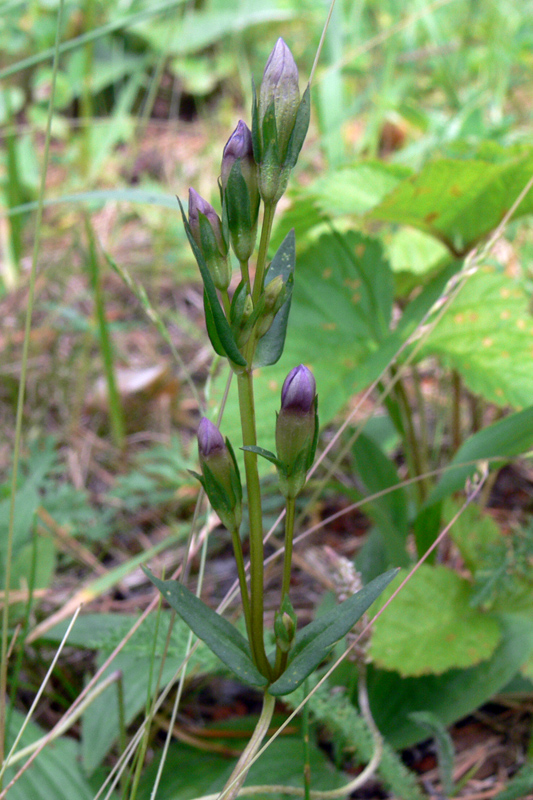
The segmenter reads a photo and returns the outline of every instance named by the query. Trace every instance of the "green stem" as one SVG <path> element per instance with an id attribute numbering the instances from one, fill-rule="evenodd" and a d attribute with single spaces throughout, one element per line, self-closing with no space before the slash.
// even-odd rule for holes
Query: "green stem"
<path id="1" fill-rule="evenodd" d="M 240 261 L 240 269 L 243 281 L 247 284 L 249 290 L 250 286 L 249 268 L 248 261 Z"/>
<path id="2" fill-rule="evenodd" d="M 283 574 L 281 594 L 281 601 L 283 602 L 284 597 L 289 595 L 291 574 L 293 544 L 295 513 L 295 498 L 288 497 L 286 504 L 285 531 L 284 552 Z"/>
<path id="3" fill-rule="evenodd" d="M 252 641 L 252 634 L 251 611 L 246 578 L 246 572 L 245 568 L 241 542 L 238 529 L 231 530 L 231 532 L 234 554 L 236 562 L 244 615 L 248 637 L 250 642 Z"/>
<path id="4" fill-rule="evenodd" d="M 246 777 L 252 761 L 259 749 L 264 738 L 268 731 L 273 714 L 275 705 L 275 698 L 265 692 L 263 700 L 263 707 L 259 718 L 253 733 L 248 744 L 241 755 L 224 788 L 219 796 L 219 800 L 233 800 L 238 794 Z"/>
<path id="5" fill-rule="evenodd" d="M 244 451 L 244 457 L 247 491 L 250 533 L 251 619 L 251 646 L 257 666 L 266 676 L 270 676 L 271 670 L 264 647 L 263 618 L 263 534 L 261 496 L 256 453 Z M 252 370 L 249 366 L 246 371 L 238 376 L 238 388 L 243 446 L 257 446 Z"/>
<path id="6" fill-rule="evenodd" d="M 114 357 L 111 339 L 105 311 L 105 306 L 101 283 L 100 268 L 92 226 L 87 215 L 86 220 L 86 229 L 89 245 L 89 253 L 88 264 L 93 292 L 99 335 L 100 345 L 108 393 L 109 411 L 110 420 L 114 443 L 119 449 L 123 449 L 125 441 L 125 430 L 124 415 L 115 375 Z"/>
<path id="7" fill-rule="evenodd" d="M 270 239 L 275 212 L 276 204 L 272 203 L 266 204 L 265 202 L 263 220 L 257 262 L 252 298 L 255 307 L 262 293 L 266 269 L 267 252 Z"/>

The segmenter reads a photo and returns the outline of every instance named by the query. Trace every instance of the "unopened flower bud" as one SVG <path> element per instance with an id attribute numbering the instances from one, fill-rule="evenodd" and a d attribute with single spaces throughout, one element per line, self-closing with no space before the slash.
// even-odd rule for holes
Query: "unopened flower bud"
<path id="1" fill-rule="evenodd" d="M 253 132 L 254 151 L 259 167 L 259 187 L 262 198 L 266 204 L 277 203 L 285 190 L 291 170 L 294 166 L 306 135 L 309 122 L 309 90 L 306 91 L 301 101 L 300 96 L 298 70 L 291 51 L 280 37 L 269 57 L 265 68 L 258 99 L 254 104 L 253 115 Z"/>
<path id="2" fill-rule="evenodd" d="M 224 148 L 221 169 L 221 183 L 224 205 L 233 249 L 240 262 L 246 262 L 250 258 L 255 246 L 260 198 L 258 186 L 258 170 L 253 154 L 252 135 L 245 123 L 241 119 Z"/>
<path id="3" fill-rule="evenodd" d="M 297 619 L 288 595 L 284 595 L 280 609 L 276 612 L 274 622 L 274 631 L 276 638 L 276 643 L 282 652 L 288 652 L 293 642 L 296 633 Z"/>
<path id="4" fill-rule="evenodd" d="M 280 36 L 268 59 L 265 68 L 259 94 L 259 119 L 262 121 L 271 104 L 274 103 L 274 114 L 276 123 L 278 151 L 281 163 L 283 163 L 289 139 L 293 129 L 300 100 L 298 68 L 289 48 Z"/>
<path id="5" fill-rule="evenodd" d="M 276 438 L 277 456 L 282 465 L 279 469 L 280 488 L 286 497 L 296 497 L 304 485 L 307 472 L 312 463 L 316 449 L 317 429 L 317 415 L 316 382 L 310 370 L 302 364 L 290 371 L 283 385 L 281 397 L 281 407 L 276 424 Z"/>
<path id="6" fill-rule="evenodd" d="M 235 530 L 239 528 L 242 517 L 242 490 L 238 468 L 233 451 L 229 445 L 228 440 L 224 440 L 219 430 L 211 421 L 204 417 L 201 421 L 197 433 L 199 454 L 202 476 L 199 476 L 211 504 L 225 526 L 230 530 Z"/>
<path id="7" fill-rule="evenodd" d="M 223 234 L 221 220 L 212 206 L 194 190 L 189 188 L 189 224 L 192 235 L 201 252 L 217 288 L 223 291 L 228 288 L 231 278 L 231 266 L 228 259 L 228 246 Z"/>
<path id="8" fill-rule="evenodd" d="M 286 295 L 286 288 L 282 276 L 278 275 L 265 286 L 262 297 L 263 309 L 262 315 L 257 326 L 257 335 L 259 339 L 269 330 L 277 313 L 285 301 Z"/>

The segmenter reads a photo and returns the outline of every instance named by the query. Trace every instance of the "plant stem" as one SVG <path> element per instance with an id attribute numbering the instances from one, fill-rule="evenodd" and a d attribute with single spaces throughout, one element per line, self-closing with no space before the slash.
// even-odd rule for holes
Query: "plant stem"
<path id="1" fill-rule="evenodd" d="M 295 513 L 295 498 L 288 497 L 286 504 L 285 533 L 283 573 L 281 595 L 281 600 L 283 603 L 284 596 L 289 594 L 290 586 L 292 559 Z"/>
<path id="2" fill-rule="evenodd" d="M 239 582 L 242 602 L 246 626 L 248 636 L 250 643 L 252 640 L 252 628 L 250 602 L 248 592 L 245 568 L 241 542 L 238 529 L 231 530 L 231 532 L 234 554 L 236 562 Z"/>
<path id="3" fill-rule="evenodd" d="M 240 261 L 240 269 L 243 281 L 247 284 L 249 290 L 250 286 L 249 268 L 248 261 Z"/>
<path id="4" fill-rule="evenodd" d="M 237 796 L 248 773 L 250 763 L 258 751 L 262 741 L 268 730 L 272 717 L 275 705 L 275 698 L 265 692 L 263 700 L 263 707 L 259 718 L 253 733 L 248 744 L 241 755 L 223 790 L 219 796 L 219 800 L 232 800 Z"/>
<path id="5" fill-rule="evenodd" d="M 263 619 L 263 534 L 261 496 L 256 454 L 248 451 L 244 451 L 250 531 L 249 537 L 250 541 L 251 607 L 251 646 L 257 666 L 266 676 L 270 676 L 271 670 L 264 648 Z M 243 373 L 238 375 L 238 388 L 243 446 L 257 446 L 252 370 L 250 365 Z"/>
<path id="6" fill-rule="evenodd" d="M 256 272 L 254 282 L 252 298 L 255 307 L 263 290 L 266 267 L 266 262 L 268 249 L 276 207 L 275 203 L 265 203 L 260 242 L 257 261 Z"/>
<path id="7" fill-rule="evenodd" d="M 117 448 L 123 449 L 125 442 L 125 428 L 124 415 L 116 380 L 113 349 L 105 311 L 105 306 L 101 283 L 100 268 L 94 235 L 91 223 L 87 215 L 85 222 L 89 246 L 88 266 L 93 291 L 101 351 L 107 387 L 110 420 L 113 439 Z"/>

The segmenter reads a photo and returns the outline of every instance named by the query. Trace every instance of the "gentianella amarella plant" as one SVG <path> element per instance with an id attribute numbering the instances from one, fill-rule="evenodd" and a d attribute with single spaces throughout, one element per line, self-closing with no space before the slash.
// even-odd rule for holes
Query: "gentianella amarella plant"
<path id="1" fill-rule="evenodd" d="M 393 577 L 395 570 L 381 576 L 328 613 L 299 630 L 289 594 L 296 496 L 302 491 L 315 454 L 319 434 L 315 377 L 305 365 L 294 366 L 284 381 L 275 432 L 276 454 L 259 447 L 256 437 L 253 368 L 276 364 L 283 352 L 295 273 L 295 237 L 291 230 L 269 264 L 267 255 L 276 206 L 286 189 L 291 171 L 296 163 L 308 129 L 310 113 L 310 86 L 300 96 L 298 70 L 290 50 L 280 37 L 267 62 L 258 95 L 254 92 L 251 131 L 241 119 L 224 148 L 219 183 L 221 199 L 221 215 L 192 188 L 189 192 L 188 217 L 181 207 L 185 230 L 203 279 L 206 328 L 215 353 L 226 358 L 237 378 L 249 521 L 250 581 L 248 585 L 240 534 L 243 493 L 239 468 L 232 445 L 212 422 L 203 417 L 198 428 L 198 444 L 201 473 L 197 475 L 214 510 L 231 534 L 240 587 L 247 638 L 180 583 L 160 580 L 147 571 L 148 576 L 186 623 L 239 679 L 264 691 L 264 707 L 255 732 L 224 791 L 224 798 L 235 796 L 245 778 L 248 765 L 260 745 L 272 715 L 275 697 L 293 692 L 314 671 L 337 641 L 347 634 Z M 279 606 L 275 617 L 271 653 L 265 645 L 264 615 L 262 498 L 257 462 L 259 455 L 275 465 L 286 504 L 284 564 Z M 239 264 L 240 280 L 230 296 L 233 272 L 231 251 Z M 262 205 L 261 230 L 254 271 L 250 270 Z"/>

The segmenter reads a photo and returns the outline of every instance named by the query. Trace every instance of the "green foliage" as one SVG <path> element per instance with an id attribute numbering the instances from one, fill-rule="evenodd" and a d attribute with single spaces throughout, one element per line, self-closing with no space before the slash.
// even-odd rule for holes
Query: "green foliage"
<path id="1" fill-rule="evenodd" d="M 265 686 L 267 682 L 266 678 L 258 671 L 253 662 L 248 642 L 231 623 L 211 609 L 185 587 L 176 581 L 162 581 L 152 575 L 148 569 L 142 568 L 146 575 L 162 593 L 168 603 L 176 610 L 191 629 L 237 676 L 241 680 L 254 686 Z"/>
<path id="2" fill-rule="evenodd" d="M 499 406 L 508 405 L 517 409 L 529 405 L 533 392 L 533 376 L 529 366 L 533 344 L 533 321 L 528 310 L 528 298 L 524 286 L 517 280 L 513 280 L 501 270 L 486 264 L 470 277 L 466 286 L 425 342 L 420 356 L 436 355 L 443 365 L 460 373 L 470 391 Z"/>
<path id="3" fill-rule="evenodd" d="M 404 676 L 439 675 L 453 668 L 463 668 L 472 666 L 491 657 L 500 640 L 500 628 L 497 620 L 473 608 L 470 602 L 471 590 L 470 583 L 445 566 L 430 566 L 422 565 L 374 625 L 370 651 L 373 662 L 382 669 L 395 670 Z M 405 576 L 403 572 L 380 599 L 376 610 L 384 604 Z"/>
<path id="4" fill-rule="evenodd" d="M 528 152 L 523 156 L 495 164 L 478 160 L 439 160 L 428 163 L 419 174 L 406 179 L 369 213 L 371 218 L 417 227 L 429 233 L 446 244 L 452 253 L 465 254 L 480 240 L 496 227 L 525 187 L 533 172 L 533 156 Z M 516 215 L 528 214 L 533 210 L 533 192 L 529 192 L 518 208 Z"/>
<path id="5" fill-rule="evenodd" d="M 333 645 L 348 633 L 395 576 L 397 570 L 391 570 L 377 578 L 339 605 L 319 616 L 297 633 L 293 647 L 289 653 L 289 658 L 286 670 L 269 688 L 269 692 L 275 696 L 285 695 L 297 689 L 303 682 L 318 666 L 328 654 Z"/>

